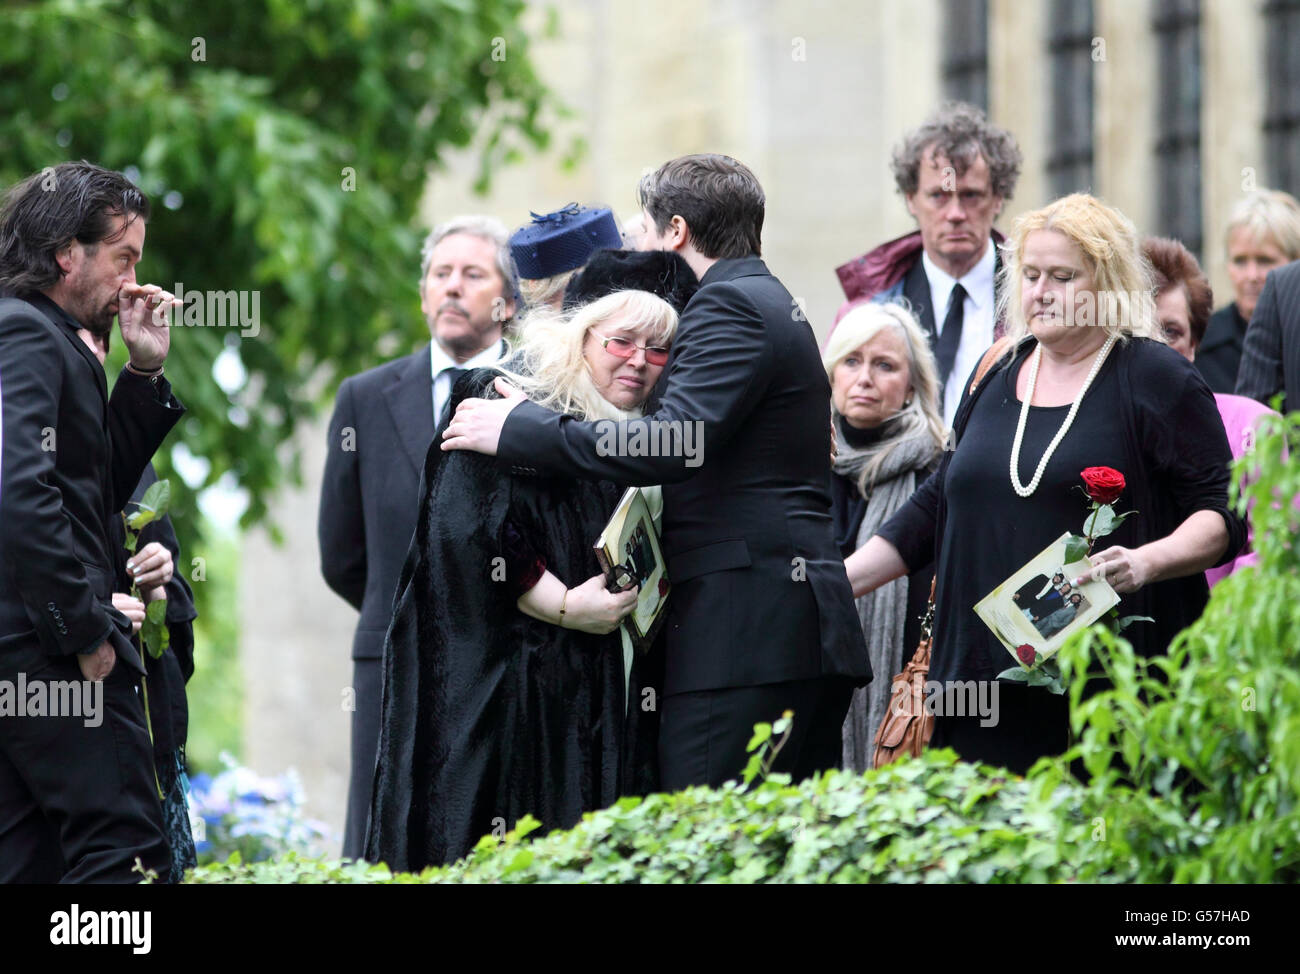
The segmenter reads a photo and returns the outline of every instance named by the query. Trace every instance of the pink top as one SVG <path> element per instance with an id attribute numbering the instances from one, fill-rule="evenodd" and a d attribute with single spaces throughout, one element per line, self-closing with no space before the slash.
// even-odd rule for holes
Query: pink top
<path id="1" fill-rule="evenodd" d="M 1277 415 L 1272 409 L 1248 397 L 1215 393 L 1215 398 L 1234 459 L 1239 459 L 1253 447 L 1256 427 L 1261 417 L 1268 414 Z M 1248 540 L 1246 549 L 1230 563 L 1206 571 L 1207 583 L 1212 587 L 1218 582 L 1239 568 L 1256 562 L 1259 558 L 1252 549 L 1253 529 L 1250 525 L 1248 515 Z"/>

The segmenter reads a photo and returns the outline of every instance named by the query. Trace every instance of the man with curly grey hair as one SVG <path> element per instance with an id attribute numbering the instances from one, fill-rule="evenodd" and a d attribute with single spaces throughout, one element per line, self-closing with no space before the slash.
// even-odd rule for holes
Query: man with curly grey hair
<path id="1" fill-rule="evenodd" d="M 946 102 L 919 127 L 907 133 L 893 152 L 892 167 L 898 189 L 919 229 L 886 243 L 836 269 L 848 299 L 837 316 L 836 321 L 853 305 L 870 300 L 886 301 L 907 298 L 931 341 L 939 369 L 946 423 L 950 426 L 960 397 L 961 385 L 995 337 L 996 282 L 998 267 L 997 243 L 1003 239 L 992 226 L 1005 201 L 1012 196 L 1023 159 L 1013 134 L 989 123 L 980 109 L 962 102 Z"/>

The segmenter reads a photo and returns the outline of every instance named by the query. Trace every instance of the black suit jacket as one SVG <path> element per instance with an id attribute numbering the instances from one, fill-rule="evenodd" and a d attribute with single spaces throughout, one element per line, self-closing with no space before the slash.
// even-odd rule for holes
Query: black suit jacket
<path id="1" fill-rule="evenodd" d="M 148 380 L 123 370 L 109 398 L 103 367 L 76 333 L 80 325 L 49 299 L 39 295 L 23 299 L 0 299 L 0 390 L 3 413 L 3 449 L 0 472 L 0 651 L 11 658 L 89 652 L 110 639 L 119 658 L 141 674 L 145 670 L 130 638 L 130 623 L 110 605 L 119 553 L 112 548 L 110 519 L 119 515 L 155 451 L 184 411 L 163 378 L 156 389 Z"/>
<path id="2" fill-rule="evenodd" d="M 1234 301 L 1214 312 L 1209 318 L 1206 331 L 1195 352 L 1194 364 L 1214 393 L 1234 394 L 1243 348 L 1244 338 L 1248 325 L 1239 312 Z"/>
<path id="3" fill-rule="evenodd" d="M 918 252 L 915 261 L 900 282 L 902 294 L 910 304 L 929 340 L 931 349 L 935 348 L 938 338 L 935 310 L 932 306 L 932 294 L 920 252 Z M 1001 274 L 1000 237 L 995 234 L 989 243 L 994 249 L 994 302 L 1000 297 L 1002 283 Z M 899 289 L 897 285 L 875 299 L 884 300 L 895 297 Z M 998 325 L 995 320 L 995 338 Z"/>
<path id="4" fill-rule="evenodd" d="M 510 413 L 498 447 L 502 461 L 564 475 L 641 485 L 664 484 L 663 544 L 671 585 L 666 632 L 666 693 L 749 686 L 838 674 L 866 683 L 872 674 L 843 561 L 834 543 L 829 494 L 829 388 L 813 332 L 785 288 L 757 257 L 719 261 L 706 273 L 682 317 L 655 411 L 645 418 L 620 424 L 579 422 L 525 402 Z M 702 465 L 687 467 L 687 456 L 635 456 L 633 444 L 657 439 L 664 423 L 702 422 Z M 610 451 L 611 441 L 630 448 Z M 618 440 L 617 425 L 629 438 Z"/>
<path id="5" fill-rule="evenodd" d="M 414 530 L 419 504 L 420 475 L 434 434 L 430 349 L 427 345 L 419 351 L 345 380 L 340 386 L 330 427 L 318 522 L 322 574 L 331 588 L 361 612 L 351 649 L 353 659 L 381 659 L 384 636 L 392 617 L 395 589 Z"/>
<path id="6" fill-rule="evenodd" d="M 916 315 L 933 349 L 937 341 L 937 326 L 932 303 L 932 294 L 923 263 L 918 252 L 916 261 L 903 278 L 902 285 L 902 292 Z"/>
<path id="7" fill-rule="evenodd" d="M 1236 394 L 1247 396 L 1266 404 L 1278 392 L 1285 392 L 1282 413 L 1300 404 L 1300 261 L 1295 261 L 1269 273 L 1247 330 L 1236 385 Z"/>

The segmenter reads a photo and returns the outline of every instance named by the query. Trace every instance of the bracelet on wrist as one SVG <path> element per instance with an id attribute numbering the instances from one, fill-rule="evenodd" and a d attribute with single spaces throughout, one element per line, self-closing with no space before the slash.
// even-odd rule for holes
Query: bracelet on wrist
<path id="1" fill-rule="evenodd" d="M 162 375 L 165 367 L 161 365 L 153 370 L 145 370 L 135 366 L 129 360 L 126 366 L 127 370 L 134 374 L 147 378 L 155 378 Z"/>
<path id="2" fill-rule="evenodd" d="M 563 628 L 566 610 L 567 596 L 570 593 L 567 587 L 562 598 L 559 614 L 558 625 Z"/>

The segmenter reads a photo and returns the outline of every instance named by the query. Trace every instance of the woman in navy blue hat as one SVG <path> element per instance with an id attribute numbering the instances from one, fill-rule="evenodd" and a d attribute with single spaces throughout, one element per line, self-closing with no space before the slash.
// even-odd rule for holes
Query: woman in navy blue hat
<path id="1" fill-rule="evenodd" d="M 528 308 L 550 306 L 559 311 L 564 300 L 566 288 L 573 276 L 585 266 L 597 251 L 622 247 L 622 237 L 612 212 L 609 208 L 587 208 L 571 203 L 563 209 L 543 215 L 531 214 L 532 221 L 515 232 L 510 239 L 510 249 L 518 271 L 520 294 Z"/>

